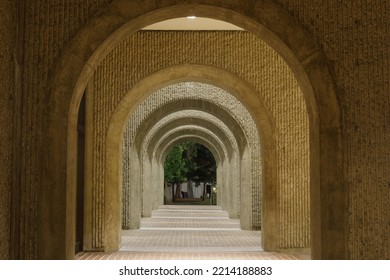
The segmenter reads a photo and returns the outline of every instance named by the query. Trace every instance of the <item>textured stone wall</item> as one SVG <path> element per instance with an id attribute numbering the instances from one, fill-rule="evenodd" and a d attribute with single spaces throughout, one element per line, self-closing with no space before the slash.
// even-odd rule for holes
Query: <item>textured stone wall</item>
<path id="1" fill-rule="evenodd" d="M 349 241 L 350 257 L 354 259 L 372 259 L 379 258 L 390 259 L 390 74 L 390 0 L 361 0 L 347 1 L 331 0 L 323 1 L 301 0 L 276 0 L 283 5 L 295 17 L 323 48 L 327 57 L 337 86 L 344 115 L 344 146 L 345 176 L 349 191 Z"/>
<path id="2" fill-rule="evenodd" d="M 15 74 L 14 59 L 15 39 L 16 29 L 15 9 L 14 0 L 0 1 L 0 84 L 2 88 L 0 95 L 0 158 L 1 162 L 0 167 L 0 259 L 9 259 L 10 231 L 10 203 L 11 195 L 12 167 L 12 147 L 13 125 L 13 119 L 14 81 L 14 72 Z"/>
<path id="3" fill-rule="evenodd" d="M 216 32 L 140 31 L 130 36 L 111 51 L 98 68 L 94 76 L 95 86 L 94 93 L 100 98 L 95 102 L 96 134 L 95 143 L 96 159 L 95 186 L 100 198 L 104 192 L 104 147 L 105 135 L 111 115 L 116 105 L 135 83 L 154 72 L 174 65 L 190 63 L 210 65 L 235 73 L 253 85 L 262 97 L 275 122 L 278 140 L 277 145 L 278 150 L 280 223 L 280 243 L 282 247 L 306 247 L 310 245 L 308 174 L 309 165 L 308 156 L 308 121 L 303 97 L 298 85 L 289 68 L 279 56 L 259 38 L 247 32 L 233 31 Z M 260 203 L 260 197 L 258 191 L 254 195 L 253 206 L 255 221 L 259 222 L 260 213 L 256 205 Z M 96 200 L 95 217 L 103 217 L 100 200 Z M 137 111 L 134 119 L 142 119 L 142 112 Z M 101 245 L 101 240 L 95 242 Z M 98 222 L 99 218 L 93 220 Z"/>
<path id="4" fill-rule="evenodd" d="M 20 198 L 19 197 L 20 212 L 18 225 L 19 229 L 19 256 L 23 259 L 37 258 L 37 199 L 41 177 L 41 149 L 42 145 L 41 132 L 45 121 L 42 112 L 48 88 L 49 80 L 61 51 L 67 43 L 86 22 L 101 8 L 110 0 L 94 0 L 82 1 L 76 0 L 62 1 L 32 0 L 25 3 L 24 11 L 20 12 L 24 19 L 24 42 L 22 46 L 24 61 L 22 84 L 22 103 L 21 152 Z"/>

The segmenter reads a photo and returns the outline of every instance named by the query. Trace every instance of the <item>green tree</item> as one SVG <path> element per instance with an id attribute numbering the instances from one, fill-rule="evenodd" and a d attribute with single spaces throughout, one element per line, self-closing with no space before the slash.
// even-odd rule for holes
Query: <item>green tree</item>
<path id="1" fill-rule="evenodd" d="M 174 147 L 168 154 L 164 164 L 164 179 L 166 183 L 177 184 L 176 192 L 173 196 L 176 198 L 180 197 L 181 190 L 180 183 L 188 180 L 194 181 L 197 183 L 201 182 L 214 184 L 216 181 L 216 163 L 213 155 L 206 147 L 200 144 L 191 142 L 185 142 Z"/>
<path id="2" fill-rule="evenodd" d="M 177 184 L 176 193 L 172 195 L 174 199 L 180 197 L 181 189 L 180 183 L 187 180 L 186 175 L 188 171 L 185 161 L 183 158 L 184 144 L 179 144 L 172 149 L 168 154 L 164 164 L 164 178 L 165 182 L 171 183 L 172 185 Z"/>
<path id="3" fill-rule="evenodd" d="M 202 145 L 197 143 L 191 143 L 184 151 L 184 155 L 186 159 L 188 170 L 187 174 L 187 178 L 196 181 L 203 182 L 216 183 L 216 164 L 215 159 L 209 149 Z"/>

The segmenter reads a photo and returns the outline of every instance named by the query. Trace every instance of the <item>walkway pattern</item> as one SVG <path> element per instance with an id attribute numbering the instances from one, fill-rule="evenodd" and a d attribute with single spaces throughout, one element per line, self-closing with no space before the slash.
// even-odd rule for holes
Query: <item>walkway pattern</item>
<path id="1" fill-rule="evenodd" d="M 217 206 L 160 206 L 159 210 L 153 211 L 152 218 L 142 218 L 141 229 L 123 231 L 121 251 L 113 253 L 84 252 L 77 255 L 76 259 L 131 259 L 135 260 L 168 259 L 263 259 L 300 259 L 298 255 L 263 252 L 261 246 L 261 232 L 240 230 L 239 219 L 229 219 L 227 212 L 223 211 Z"/>

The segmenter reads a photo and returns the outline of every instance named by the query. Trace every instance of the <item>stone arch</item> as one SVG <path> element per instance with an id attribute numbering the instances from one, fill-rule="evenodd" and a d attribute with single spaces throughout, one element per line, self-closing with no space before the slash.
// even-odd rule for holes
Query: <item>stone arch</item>
<path id="1" fill-rule="evenodd" d="M 226 175 L 228 171 L 231 164 L 227 158 L 227 154 L 221 154 L 221 156 L 217 150 L 215 154 L 212 149 L 223 149 L 214 146 L 219 144 L 217 143 L 213 143 L 214 139 L 211 135 L 197 135 L 186 134 L 184 135 L 173 135 L 163 143 L 157 148 L 157 154 L 156 156 L 158 161 L 164 162 L 167 155 L 172 148 L 178 144 L 189 140 L 203 145 L 211 151 L 216 161 L 217 181 L 217 185 L 223 187 L 221 190 L 224 195 L 224 197 L 221 196 L 218 204 L 222 209 L 227 211 L 231 217 L 237 218 L 237 214 L 234 208 L 235 206 L 228 203 L 228 199 L 229 194 L 237 200 L 236 202 L 239 202 L 240 197 L 238 193 L 232 193 L 232 187 L 228 180 Z"/>
<path id="2" fill-rule="evenodd" d="M 226 124 L 213 115 L 210 114 L 203 111 L 189 110 L 181 110 L 169 114 L 163 119 L 151 117 L 151 119 L 158 119 L 155 126 L 154 126 L 147 131 L 142 142 L 142 148 L 134 148 L 142 153 L 146 153 L 146 147 L 149 147 L 149 154 L 146 160 L 151 161 L 152 155 L 156 153 L 158 147 L 157 139 L 162 140 L 172 131 L 189 125 L 202 127 L 208 130 L 217 136 L 222 144 L 226 146 L 227 153 L 224 158 L 229 161 L 229 166 L 230 172 L 225 174 L 236 174 L 235 179 L 236 177 L 235 184 L 232 180 L 229 184 L 230 201 L 226 208 L 231 217 L 237 218 L 239 215 L 239 208 L 233 204 L 239 205 L 239 193 L 238 195 L 239 187 L 236 191 L 232 191 L 234 188 L 239 186 L 240 170 L 240 154 L 244 148 L 239 149 L 237 141 L 232 131 L 228 128 Z M 245 176 L 250 176 L 250 167 L 245 168 L 246 172 Z M 250 203 L 249 197 L 248 196 L 247 203 Z M 250 223 L 242 223 L 246 225 Z"/>
<path id="3" fill-rule="evenodd" d="M 154 139 L 150 144 L 149 153 L 149 157 L 153 155 L 157 156 L 157 158 L 161 158 L 163 151 L 160 150 L 159 147 L 165 147 L 174 139 L 181 136 L 181 135 L 185 135 L 190 136 L 190 135 L 203 137 L 203 139 L 207 139 L 217 150 L 220 155 L 224 155 L 223 159 L 228 159 L 231 155 L 227 146 L 220 137 L 213 132 L 206 128 L 195 125 L 184 125 L 173 129 L 168 130 L 170 131 L 164 133 L 160 139 Z"/>
<path id="4" fill-rule="evenodd" d="M 153 137 L 158 137 L 157 134 L 162 129 L 166 130 L 167 124 L 177 127 L 180 125 L 194 123 L 198 125 L 207 126 L 213 125 L 213 127 L 208 129 L 214 131 L 213 128 L 220 130 L 225 134 L 226 138 L 231 144 L 233 148 L 240 152 L 237 140 L 232 132 L 227 125 L 213 115 L 205 112 L 192 110 L 180 110 L 180 111 L 167 115 L 166 117 L 160 120 L 144 134 L 142 144 L 143 142 L 143 146 L 135 149 L 143 151 L 146 149 L 144 147 L 149 145 L 149 143 Z"/>
<path id="5" fill-rule="evenodd" d="M 132 112 L 133 107 L 138 105 L 150 95 L 158 90 L 167 86 L 181 82 L 192 81 L 210 84 L 225 90 L 239 100 L 249 113 L 254 121 L 261 140 L 263 161 L 267 166 L 262 179 L 264 187 L 262 190 L 264 198 L 269 192 L 271 196 L 276 196 L 266 205 L 269 209 L 263 208 L 267 215 L 263 215 L 263 233 L 270 232 L 268 242 L 263 245 L 269 250 L 276 250 L 278 245 L 278 220 L 276 200 L 277 189 L 276 174 L 277 165 L 275 156 L 276 152 L 274 136 L 274 128 L 267 111 L 260 97 L 251 85 L 241 78 L 229 72 L 210 66 L 188 64 L 169 67 L 152 74 L 135 85 L 126 95 L 121 101 L 113 113 L 107 133 L 106 146 L 107 160 L 107 169 L 106 186 L 119 186 L 106 191 L 109 197 L 105 197 L 109 201 L 118 201 L 121 174 L 116 155 L 120 155 L 120 145 L 124 126 Z M 114 232 L 118 231 L 120 214 L 115 203 L 111 203 L 113 208 L 105 210 L 115 218 L 105 219 L 111 223 L 106 224 L 106 232 L 110 232 L 108 236 L 115 236 Z M 110 238 L 106 244 L 114 243 L 119 244 L 120 237 L 118 235 L 118 239 Z M 243 154 L 247 160 L 251 157 L 247 147 Z M 250 221 L 243 226 L 246 230 L 251 228 Z M 267 219 L 273 222 L 272 226 L 267 224 Z M 247 213 L 251 210 L 251 206 L 248 206 Z M 116 244 L 113 250 L 118 250 Z M 249 180 L 245 185 L 251 184 Z"/>
<path id="6" fill-rule="evenodd" d="M 293 18 L 278 5 L 268 0 L 256 1 L 252 0 L 239 2 L 209 0 L 175 1 L 151 1 L 135 2 L 115 0 L 79 32 L 70 43 L 58 63 L 49 89 L 45 111 L 49 123 L 44 129 L 44 138 L 42 184 L 39 200 L 41 221 L 38 226 L 39 257 L 44 259 L 73 258 L 75 217 L 74 209 L 76 162 L 76 146 L 75 131 L 78 109 L 84 89 L 96 66 L 110 49 L 127 35 L 147 25 L 163 20 L 192 14 L 226 21 L 239 26 L 259 36 L 282 56 L 291 68 L 299 82 L 306 101 L 310 123 L 311 200 L 312 236 L 312 257 L 345 259 L 348 255 L 347 242 L 347 191 L 343 180 L 341 139 L 342 135 L 341 113 L 334 85 L 328 70 L 326 60 L 320 49 Z M 266 249 L 276 249 L 272 235 L 277 234 L 277 230 L 262 234 Z M 106 226 L 112 226 L 113 218 L 110 213 L 112 203 L 107 203 L 105 222 Z M 108 240 L 117 234 L 107 231 L 105 249 L 110 250 L 117 248 Z M 265 217 L 264 222 L 272 225 L 277 214 L 276 209 L 270 212 L 271 222 Z M 272 193 L 265 196 L 265 200 L 271 203 L 275 203 Z M 271 144 L 266 156 L 272 158 L 274 151 Z M 257 102 L 248 102 L 255 110 L 259 110 Z M 107 152 L 113 151 L 114 147 L 107 144 Z M 110 173 L 118 172 L 107 165 Z M 265 172 L 275 172 L 266 168 Z"/>
<path id="7" fill-rule="evenodd" d="M 219 181 L 221 184 L 221 174 L 218 174 L 223 167 L 226 160 L 226 155 L 218 153 L 218 147 L 215 147 L 213 143 L 211 143 L 209 139 L 199 135 L 179 135 L 181 136 L 175 137 L 164 146 L 160 147 L 160 151 L 157 160 L 162 163 L 166 161 L 165 160 L 170 150 L 175 146 L 181 143 L 186 142 L 193 142 L 198 143 L 204 146 L 209 149 L 213 156 L 216 161 L 217 169 L 217 182 Z"/>
<path id="8" fill-rule="evenodd" d="M 238 186 L 244 186 L 244 188 L 237 188 L 237 192 L 241 189 L 247 199 L 238 199 L 239 195 L 235 193 L 230 197 L 228 211 L 231 217 L 237 218 L 241 208 L 247 209 L 247 218 L 241 220 L 241 225 L 243 229 L 260 229 L 261 225 L 261 196 L 259 201 L 253 202 L 253 198 L 247 194 L 254 192 L 258 195 L 261 191 L 261 172 L 262 168 L 260 160 L 255 159 L 261 159 L 261 143 L 259 139 L 258 125 L 253 119 L 250 113 L 240 101 L 224 89 L 208 83 L 195 81 L 187 82 L 186 81 L 169 84 L 155 91 L 141 102 L 132 115 L 137 116 L 134 120 L 132 116 L 128 122 L 131 126 L 131 128 L 127 126 L 125 132 L 126 141 L 124 154 L 129 155 L 128 149 L 137 150 L 133 146 L 134 143 L 139 146 L 141 132 L 148 130 L 155 120 L 163 118 L 166 114 L 172 114 L 178 110 L 191 109 L 210 113 L 216 116 L 227 125 L 233 129 L 238 142 L 240 143 L 240 156 L 245 158 L 237 159 L 234 153 L 234 161 L 228 166 L 236 166 L 235 172 L 230 172 L 226 179 L 230 178 L 229 185 L 232 190 L 232 182 L 236 182 Z M 129 193 L 130 185 L 125 183 L 129 181 L 129 172 L 124 176 L 128 179 L 124 181 L 124 194 Z M 152 100 L 158 100 L 157 95 L 164 95 L 163 102 L 160 101 L 153 104 Z M 123 170 L 129 170 L 129 160 L 126 160 Z M 126 207 L 130 207 L 134 213 L 140 210 L 125 204 L 124 211 Z M 176 87 L 179 89 L 177 94 L 170 94 Z M 232 176 L 237 173 L 243 175 L 239 178 Z M 145 166 L 146 170 L 149 170 L 149 161 Z M 150 208 L 147 208 L 146 215 L 150 212 Z M 204 73 L 207 67 L 202 66 Z M 144 184 L 150 184 L 150 180 Z M 234 201 L 237 197 L 236 206 Z M 148 177 L 153 175 L 148 173 Z M 132 178 L 130 182 L 135 182 Z M 189 65 L 191 68 L 195 65 Z M 143 210 L 146 204 L 144 202 Z M 244 167 L 241 163 L 245 163 Z M 130 198 L 126 195 L 126 199 Z"/>
<path id="9" fill-rule="evenodd" d="M 180 136 L 175 138 L 171 141 L 164 147 L 162 147 L 162 152 L 159 152 L 160 156 L 157 160 L 164 161 L 165 161 L 167 155 L 172 148 L 177 145 L 184 142 L 189 141 L 195 142 L 205 146 L 206 147 L 211 151 L 217 163 L 218 164 L 222 163 L 225 159 L 225 157 L 213 144 L 209 142 L 209 140 L 202 137 L 198 135 L 182 135 Z"/>
<path id="10" fill-rule="evenodd" d="M 151 128 L 155 121 L 154 120 L 160 119 L 169 114 L 174 114 L 181 111 L 188 110 L 195 110 L 201 112 L 204 114 L 212 114 L 218 117 L 219 120 L 224 123 L 225 126 L 229 126 L 229 130 L 234 134 L 237 140 L 237 144 L 239 145 L 240 152 L 242 152 L 243 146 L 247 145 L 247 142 L 245 134 L 243 130 L 233 116 L 223 109 L 214 104 L 201 100 L 189 99 L 185 101 L 182 100 L 171 102 L 166 105 L 159 108 L 152 113 L 139 127 L 138 132 L 135 137 L 134 142 L 137 147 L 141 146 L 141 142 L 144 135 L 140 132 L 147 131 Z"/>
<path id="11" fill-rule="evenodd" d="M 251 213 L 244 213 L 240 216 L 240 204 L 251 205 L 252 196 L 248 195 L 242 198 L 240 194 L 241 192 L 250 193 L 251 186 L 248 183 L 247 185 L 241 184 L 241 178 L 247 178 L 251 176 L 251 171 L 250 166 L 241 167 L 241 162 L 237 147 L 233 148 L 233 153 L 229 155 L 229 146 L 233 144 L 228 142 L 228 140 L 221 138 L 219 134 L 214 134 L 215 131 L 204 128 L 191 125 L 184 125 L 174 130 L 170 128 L 165 129 L 161 134 L 161 137 L 155 137 L 162 140 L 150 143 L 150 149 L 153 150 L 157 159 L 163 159 L 166 155 L 167 150 L 176 140 L 186 136 L 200 137 L 206 140 L 214 147 L 216 147 L 218 153 L 222 155 L 222 159 L 217 164 L 217 173 L 219 173 L 217 180 L 219 186 L 223 185 L 222 194 L 220 201 L 220 206 L 229 213 L 229 217 L 236 218 L 240 217 L 240 222 L 242 229 L 249 230 L 251 229 Z"/>
<path id="12" fill-rule="evenodd" d="M 214 125 L 206 122 L 202 123 L 187 123 L 180 121 L 176 122 L 172 122 L 167 125 L 160 130 L 159 133 L 154 136 L 149 143 L 149 149 L 148 154 L 149 158 L 150 158 L 157 153 L 157 149 L 168 134 L 175 132 L 187 130 L 192 130 L 207 133 L 213 136 L 219 142 L 221 147 L 223 147 L 224 154 L 226 154 L 226 158 L 229 159 L 232 157 L 232 153 L 234 148 L 234 144 L 221 129 Z"/>
<path id="13" fill-rule="evenodd" d="M 157 203 L 155 197 L 158 196 L 158 184 L 152 181 L 157 177 L 153 177 L 159 172 L 153 172 L 150 170 L 159 171 L 153 167 L 159 166 L 163 166 L 163 162 L 162 160 L 165 156 L 165 150 L 180 139 L 192 137 L 193 139 L 197 139 L 197 143 L 202 141 L 208 143 L 207 147 L 211 147 L 210 151 L 211 151 L 217 163 L 217 167 L 227 160 L 228 154 L 227 148 L 224 142 L 214 132 L 196 125 L 184 125 L 175 128 L 174 130 L 167 129 L 161 133 L 160 137 L 157 136 L 148 143 L 148 148 L 149 152 L 146 151 L 145 157 L 142 158 L 143 171 L 142 174 L 144 184 L 142 184 L 142 191 L 143 195 L 142 198 L 144 202 L 142 209 L 143 216 L 148 217 L 151 215 L 152 211 L 158 208 L 163 202 L 162 197 L 161 196 L 160 203 Z M 154 193 L 153 197 L 144 194 L 146 193 Z M 133 211 L 141 211 L 141 209 L 135 209 L 132 207 Z M 131 202 L 134 198 L 130 198 Z"/>

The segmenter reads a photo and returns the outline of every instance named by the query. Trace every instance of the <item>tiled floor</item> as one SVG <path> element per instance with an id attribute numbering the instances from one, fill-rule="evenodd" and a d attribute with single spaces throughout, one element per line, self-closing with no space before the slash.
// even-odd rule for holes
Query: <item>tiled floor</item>
<path id="1" fill-rule="evenodd" d="M 154 211 L 151 218 L 142 218 L 140 230 L 123 231 L 121 248 L 119 252 L 112 253 L 94 252 L 84 252 L 77 255 L 76 259 L 84 260 L 101 259 L 156 260 L 195 259 L 193 260 L 220 259 L 304 259 L 308 257 L 295 254 L 287 254 L 263 252 L 261 246 L 261 233 L 257 231 L 241 231 L 239 225 L 239 220 L 229 219 L 226 212 L 215 206 L 161 206 L 158 211 Z"/>

